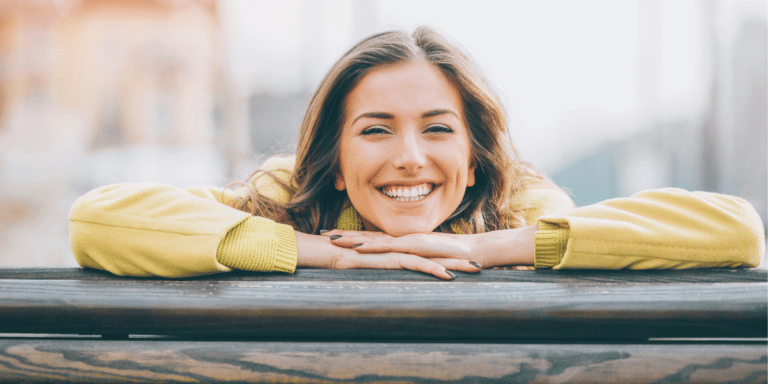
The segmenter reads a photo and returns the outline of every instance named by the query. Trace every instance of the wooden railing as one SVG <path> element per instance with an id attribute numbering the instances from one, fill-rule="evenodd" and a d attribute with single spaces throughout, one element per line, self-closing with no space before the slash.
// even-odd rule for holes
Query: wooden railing
<path id="1" fill-rule="evenodd" d="M 292 275 L 276 273 L 231 273 L 191 279 L 123 278 L 92 270 L 68 269 L 0 269 L 0 382 L 213 382 L 315 382 L 319 383 L 382 382 L 514 383 L 523 382 L 765 382 L 768 378 L 768 276 L 765 270 L 606 271 L 523 271 L 487 270 L 477 274 L 458 273 L 455 281 L 442 281 L 410 271 L 334 270 L 300 270 Z"/>

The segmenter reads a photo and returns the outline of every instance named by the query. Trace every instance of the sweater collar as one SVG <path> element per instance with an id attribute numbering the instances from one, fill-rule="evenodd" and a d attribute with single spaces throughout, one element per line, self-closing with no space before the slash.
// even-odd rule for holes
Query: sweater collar
<path id="1" fill-rule="evenodd" d="M 354 208 L 349 200 L 345 200 L 343 204 L 338 218 L 336 222 L 336 229 L 345 230 L 359 231 L 363 231 L 364 227 L 360 216 Z"/>

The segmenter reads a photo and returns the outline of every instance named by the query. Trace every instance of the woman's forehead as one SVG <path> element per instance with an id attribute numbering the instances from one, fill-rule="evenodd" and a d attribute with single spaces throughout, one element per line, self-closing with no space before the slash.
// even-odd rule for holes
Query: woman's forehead
<path id="1" fill-rule="evenodd" d="M 345 101 L 345 117 L 353 120 L 363 114 L 375 114 L 422 115 L 431 111 L 448 111 L 461 117 L 462 111 L 462 103 L 459 91 L 438 67 L 425 61 L 413 61 L 405 63 L 379 67 L 366 74 L 348 94 Z"/>

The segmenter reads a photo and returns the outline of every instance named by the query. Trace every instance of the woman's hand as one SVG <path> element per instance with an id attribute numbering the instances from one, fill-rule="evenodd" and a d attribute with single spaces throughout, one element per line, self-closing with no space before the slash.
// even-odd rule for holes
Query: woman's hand
<path id="1" fill-rule="evenodd" d="M 435 257 L 426 258 L 413 254 L 395 251 L 370 252 L 366 253 L 358 252 L 352 245 L 346 246 L 339 244 L 333 244 L 339 239 L 333 241 L 327 236 L 319 236 L 296 232 L 298 256 L 297 265 L 301 267 L 336 269 L 354 269 L 358 268 L 379 269 L 407 269 L 430 274 L 443 279 L 450 280 L 456 277 L 448 269 L 472 273 L 480 271 L 480 267 L 471 263 L 468 259 Z M 336 232 L 345 233 L 351 238 L 351 233 L 364 234 L 371 236 L 379 236 L 372 232 Z"/>
<path id="2" fill-rule="evenodd" d="M 382 232 L 346 231 L 335 230 L 324 233 L 323 236 L 329 237 L 333 245 L 346 248 L 368 256 L 393 254 L 404 255 L 411 255 L 429 259 L 447 267 L 458 265 L 462 262 L 479 264 L 483 267 L 490 267 L 510 265 L 534 265 L 534 237 L 538 226 L 534 225 L 528 227 L 474 234 L 447 234 L 443 233 L 413 234 L 397 237 L 393 237 Z"/>

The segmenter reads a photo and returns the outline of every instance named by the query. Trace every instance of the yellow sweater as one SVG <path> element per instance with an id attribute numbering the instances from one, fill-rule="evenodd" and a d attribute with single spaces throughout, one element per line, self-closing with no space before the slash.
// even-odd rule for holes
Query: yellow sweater
<path id="1" fill-rule="evenodd" d="M 160 184 L 120 184 L 97 188 L 78 199 L 69 211 L 71 249 L 80 266 L 106 270 L 118 275 L 181 277 L 224 272 L 233 269 L 294 272 L 297 254 L 295 235 L 292 227 L 264 218 L 251 216 L 227 205 L 233 197 L 233 192 L 210 186 L 182 189 Z M 553 268 L 646 269 L 712 267 L 754 267 L 761 263 L 765 245 L 762 221 L 749 203 L 740 198 L 710 193 L 668 189 L 643 192 L 629 198 L 613 199 L 594 205 L 573 209 L 573 202 L 559 189 L 534 185 L 512 196 L 512 202 L 524 211 L 528 225 L 537 223 L 535 268 Z M 339 214 L 336 228 L 352 230 L 361 229 L 358 214 L 350 207 Z M 287 176 L 293 169 L 293 158 L 272 158 L 264 165 L 264 169 L 283 170 Z M 286 200 L 286 193 L 262 179 L 256 185 L 260 192 L 273 198 Z"/>

